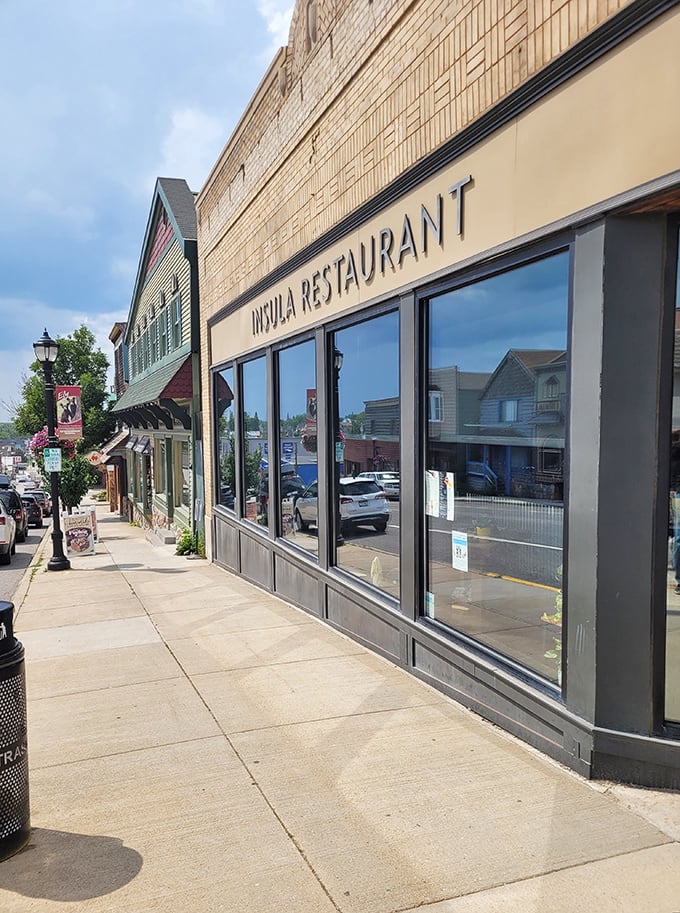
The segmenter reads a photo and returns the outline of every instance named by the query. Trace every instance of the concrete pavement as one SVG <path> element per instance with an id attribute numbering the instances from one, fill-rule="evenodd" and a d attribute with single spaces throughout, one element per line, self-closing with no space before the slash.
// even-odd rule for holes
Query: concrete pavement
<path id="1" fill-rule="evenodd" d="M 600 913 L 678 913 L 680 909 L 680 795 L 604 784 L 589 784 L 312 617 L 203 560 L 182 558 L 98 505 L 100 540 L 95 556 L 74 558 L 70 571 L 46 572 L 51 539 L 15 594 L 15 630 L 26 651 L 32 832 L 28 848 L 0 865 L 1 913 L 103 912 L 110 913 L 394 913 L 467 913 L 596 910 Z"/>

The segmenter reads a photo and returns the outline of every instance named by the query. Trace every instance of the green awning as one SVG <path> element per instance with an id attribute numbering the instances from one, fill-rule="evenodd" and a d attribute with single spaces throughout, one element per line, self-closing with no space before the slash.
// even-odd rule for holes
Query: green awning
<path id="1" fill-rule="evenodd" d="M 159 368 L 151 374 L 128 387 L 112 408 L 112 412 L 122 412 L 158 400 L 166 387 L 180 370 L 190 356 L 184 355 Z"/>

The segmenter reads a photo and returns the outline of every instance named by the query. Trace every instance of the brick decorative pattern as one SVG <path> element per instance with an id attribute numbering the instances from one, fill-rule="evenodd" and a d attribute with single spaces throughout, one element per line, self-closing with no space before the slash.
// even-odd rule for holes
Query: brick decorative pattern
<path id="1" fill-rule="evenodd" d="M 322 0 L 296 0 L 288 46 L 275 58 L 197 201 L 202 353 L 203 366 L 210 365 L 206 319 L 338 222 L 521 85 L 525 81 L 632 0 Z M 203 387 L 206 440 L 211 440 L 208 384 Z M 210 487 L 210 459 L 205 462 Z"/>

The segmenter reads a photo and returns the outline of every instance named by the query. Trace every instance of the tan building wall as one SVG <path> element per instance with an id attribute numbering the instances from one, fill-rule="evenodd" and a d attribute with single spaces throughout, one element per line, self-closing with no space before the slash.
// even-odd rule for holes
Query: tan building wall
<path id="1" fill-rule="evenodd" d="M 208 319 L 395 180 L 628 3 L 623 2 L 499 2 L 443 3 L 438 0 L 411 2 L 351 0 L 297 0 L 288 44 L 276 57 L 197 199 L 202 362 L 206 368 L 219 359 L 211 352 Z M 513 189 L 488 181 L 480 204 L 487 215 L 496 206 L 504 209 L 504 235 L 515 237 Z M 487 160 L 490 176 L 498 156 L 514 158 L 522 138 L 514 128 L 506 128 Z M 206 448 L 212 439 L 209 384 L 204 385 L 203 401 Z M 525 132 L 537 158 L 544 138 Z M 465 162 L 445 176 L 457 181 L 467 173 Z M 557 121 L 550 124 L 559 148 L 559 106 L 555 106 Z M 206 459 L 206 488 L 212 492 L 211 461 Z M 250 308 L 246 305 L 240 319 L 250 322 Z M 237 345 L 243 344 L 243 323 Z M 222 331 L 233 334 L 233 323 Z"/>

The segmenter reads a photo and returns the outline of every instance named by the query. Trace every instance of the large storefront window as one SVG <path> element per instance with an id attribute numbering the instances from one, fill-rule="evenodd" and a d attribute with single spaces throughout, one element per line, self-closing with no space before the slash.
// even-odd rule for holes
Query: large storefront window
<path id="1" fill-rule="evenodd" d="M 674 328 L 674 355 L 670 481 L 670 501 L 668 581 L 666 612 L 666 671 L 665 694 L 665 716 L 668 721 L 680 723 L 680 337 L 680 257 L 676 288 L 676 304 Z"/>
<path id="2" fill-rule="evenodd" d="M 214 379 L 214 393 L 216 428 L 216 445 L 217 449 L 216 460 L 217 475 L 216 484 L 216 495 L 217 503 L 230 509 L 234 508 L 235 489 L 234 408 L 234 385 L 233 368 L 229 367 L 216 373 Z"/>
<path id="3" fill-rule="evenodd" d="M 268 472 L 269 450 L 267 415 L 267 381 L 266 358 L 263 356 L 242 365 L 243 412 L 242 441 L 242 450 L 244 513 L 245 517 L 264 526 L 268 525 L 269 499 Z"/>
<path id="4" fill-rule="evenodd" d="M 318 553 L 318 541 L 315 529 L 301 519 L 300 511 L 296 511 L 297 501 L 309 486 L 317 481 L 317 430 L 315 344 L 313 339 L 280 351 L 278 356 L 279 400 L 278 438 L 279 452 L 279 488 L 281 503 L 278 533 L 291 542 L 314 553 Z"/>
<path id="5" fill-rule="evenodd" d="M 427 577 L 424 614 L 484 644 L 550 680 L 561 682 L 564 458 L 567 381 L 568 253 L 560 253 L 435 297 L 429 301 L 427 423 L 425 494 Z"/>
<path id="6" fill-rule="evenodd" d="M 340 535 L 345 542 L 336 551 L 336 563 L 342 569 L 398 598 L 400 593 L 400 407 L 399 384 L 399 317 L 395 311 L 338 331 L 334 337 L 334 381 L 337 385 L 336 444 L 336 496 L 339 500 Z"/>

